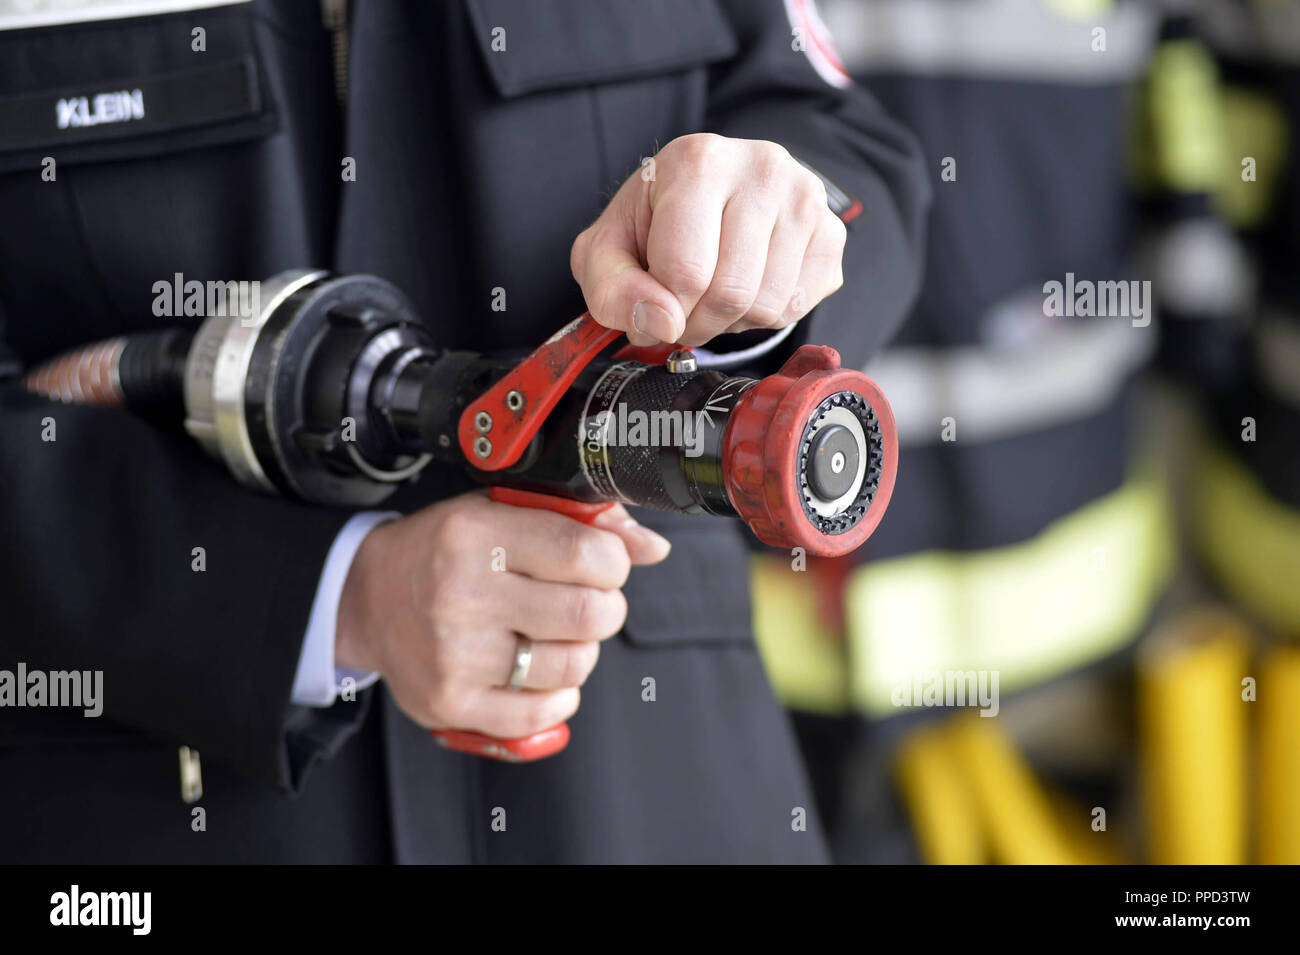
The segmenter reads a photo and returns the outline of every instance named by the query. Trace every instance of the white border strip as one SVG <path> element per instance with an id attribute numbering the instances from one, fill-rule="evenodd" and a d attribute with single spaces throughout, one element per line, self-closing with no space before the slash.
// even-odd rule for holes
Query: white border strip
<path id="1" fill-rule="evenodd" d="M 0 0 L 0 32 L 69 24 L 152 16 L 248 3 L 252 0 Z"/>
<path id="2" fill-rule="evenodd" d="M 960 76 L 1082 84 L 1107 84 L 1128 81 L 1142 74 L 1157 37 L 1159 3 L 1122 3 L 1095 17 L 1066 17 L 1044 3 L 1022 0 L 823 0 L 823 10 L 850 73 L 856 76 L 882 72 L 903 72 L 934 76 Z M 1106 52 L 1093 50 L 1093 30 L 1105 29 Z"/>

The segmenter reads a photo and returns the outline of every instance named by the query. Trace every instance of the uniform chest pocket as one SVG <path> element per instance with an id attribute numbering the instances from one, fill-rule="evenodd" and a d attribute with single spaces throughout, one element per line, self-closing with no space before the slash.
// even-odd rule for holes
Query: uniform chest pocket
<path id="1" fill-rule="evenodd" d="M 733 30 L 714 0 L 606 0 L 578 5 L 568 0 L 466 0 L 475 34 L 487 68 L 501 97 L 510 97 L 566 87 L 608 83 L 676 72 L 734 56 L 738 44 Z"/>
<path id="2" fill-rule="evenodd" d="M 483 236 L 470 250 L 494 285 L 527 289 L 532 311 L 488 314 L 483 334 L 503 340 L 517 340 L 520 327 L 543 327 L 572 305 L 565 286 L 538 277 L 567 276 L 569 249 L 574 237 L 599 214 L 611 195 L 642 162 L 677 136 L 705 129 L 711 66 L 733 57 L 739 48 L 735 30 L 713 0 L 461 0 L 472 45 L 459 101 L 472 104 L 472 114 L 457 131 L 466 166 L 477 172 L 466 193 Z M 528 241 L 499 242 L 499 235 L 528 236 Z"/>
<path id="3" fill-rule="evenodd" d="M 154 283 L 182 274 L 187 281 L 260 279 L 282 268 L 318 261 L 328 248 L 329 189 L 339 176 L 330 133 L 337 125 L 337 109 L 330 84 L 328 39 L 314 4 L 296 5 L 303 22 L 286 23 L 254 3 L 201 0 L 132 0 L 131 9 L 147 15 L 94 20 L 120 5 L 46 4 L 47 19 L 0 11 L 0 209 L 0 300 L 9 316 L 6 339 L 29 362 L 74 345 L 126 330 L 156 325 Z"/>
<path id="4" fill-rule="evenodd" d="M 277 122 L 265 96 L 246 2 L 185 12 L 89 22 L 54 23 L 14 29 L 29 21 L 0 11 L 0 173 L 37 168 L 49 156 L 59 165 L 147 156 L 251 138 L 274 130 Z M 94 16 L 94 6 L 69 4 L 70 15 Z"/>

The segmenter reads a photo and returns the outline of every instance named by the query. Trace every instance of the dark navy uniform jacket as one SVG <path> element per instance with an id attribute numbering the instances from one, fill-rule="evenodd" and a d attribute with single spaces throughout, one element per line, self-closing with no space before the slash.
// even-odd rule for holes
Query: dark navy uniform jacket
<path id="1" fill-rule="evenodd" d="M 487 350 L 536 344 L 585 307 L 568 265 L 570 244 L 641 161 L 678 135 L 699 131 L 779 141 L 865 206 L 850 230 L 842 290 L 813 313 L 794 338 L 836 345 L 849 365 L 861 365 L 901 318 L 915 294 L 927 187 L 912 139 L 861 90 L 839 88 L 821 79 L 793 30 L 810 5 L 799 0 L 360 0 L 350 10 L 346 106 L 337 103 L 331 40 L 317 3 L 257 1 L 168 14 L 0 30 L 0 319 L 3 323 L 0 462 L 0 667 L 103 670 L 105 715 L 94 720 L 66 710 L 0 708 L 0 844 L 11 861 L 822 861 L 825 849 L 786 718 L 771 697 L 750 633 L 745 538 L 734 521 L 641 514 L 675 543 L 665 564 L 632 572 L 626 630 L 606 644 L 563 755 L 529 766 L 504 765 L 442 751 L 377 688 L 323 710 L 288 702 L 309 608 L 327 549 L 349 513 L 260 496 L 238 486 L 188 440 L 112 410 L 53 405 L 18 390 L 20 370 L 75 345 L 168 322 L 152 314 L 155 281 L 255 279 L 304 265 L 377 273 L 405 289 L 442 345 Z M 143 118 L 91 125 L 57 121 L 59 99 L 137 89 L 144 95 Z M 178 789 L 177 746 L 201 752 L 207 832 L 195 832 Z M 452 490 L 433 476 L 402 502 L 411 508 Z M 194 547 L 206 548 L 206 571 L 191 569 Z M 43 418 L 55 418 L 57 440 L 42 441 Z M 493 288 L 506 289 L 507 310 L 492 310 Z M 355 181 L 342 181 L 345 156 L 355 161 Z M 495 809 L 505 809 L 506 831 L 492 829 Z M 654 678 L 655 701 L 643 700 L 644 678 Z"/>

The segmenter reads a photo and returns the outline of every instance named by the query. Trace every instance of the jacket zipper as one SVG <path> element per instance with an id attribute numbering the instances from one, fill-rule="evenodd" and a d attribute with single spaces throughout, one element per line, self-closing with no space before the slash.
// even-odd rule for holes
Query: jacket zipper
<path id="1" fill-rule="evenodd" d="M 336 97 L 340 106 L 345 106 L 347 98 L 348 76 L 349 31 L 348 18 L 348 0 L 321 0 L 322 19 L 325 27 L 331 34 L 332 55 Z"/>

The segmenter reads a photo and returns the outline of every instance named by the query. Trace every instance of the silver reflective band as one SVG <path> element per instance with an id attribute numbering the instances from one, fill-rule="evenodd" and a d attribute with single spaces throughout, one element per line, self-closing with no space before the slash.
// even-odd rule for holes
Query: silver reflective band
<path id="1" fill-rule="evenodd" d="M 1253 266 L 1242 244 L 1222 223 L 1208 219 L 1194 219 L 1181 222 L 1163 231 L 1155 248 L 1153 283 L 1162 290 L 1162 303 L 1171 313 L 1228 320 L 1248 312 L 1257 281 Z"/>
<path id="2" fill-rule="evenodd" d="M 1114 400 L 1130 374 L 1143 364 L 1154 348 L 1155 338 L 1152 327 L 1134 327 L 1125 319 L 1106 318 L 1085 320 L 1063 320 L 1028 347 L 888 348 L 863 369 L 889 397 L 893 407 L 901 446 L 918 446 L 940 442 L 944 418 L 954 418 L 960 442 L 990 441 L 1055 425 L 1098 412 Z"/>
<path id="3" fill-rule="evenodd" d="M 1157 36 L 1156 4 L 1122 3 L 1088 18 L 1065 16 L 1044 3 L 1015 0 L 821 0 L 822 11 L 851 74 L 890 70 L 935 75 L 968 75 L 1016 80 L 1105 84 L 1125 81 L 1140 76 Z M 1093 51 L 1093 29 L 1106 30 L 1106 51 Z"/>
<path id="4" fill-rule="evenodd" d="M 0 31 L 25 29 L 65 24 L 160 15 L 247 3 L 252 0 L 0 0 Z"/>

